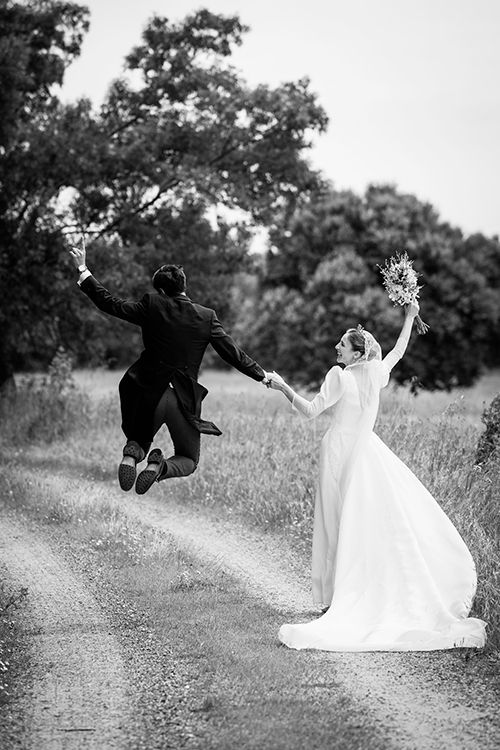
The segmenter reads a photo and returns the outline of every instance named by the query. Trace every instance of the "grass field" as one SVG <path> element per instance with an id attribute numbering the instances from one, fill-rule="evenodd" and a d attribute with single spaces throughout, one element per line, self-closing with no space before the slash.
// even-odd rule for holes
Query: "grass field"
<path id="1" fill-rule="evenodd" d="M 399 405 L 404 405 L 409 412 L 420 418 L 429 418 L 438 417 L 449 407 L 459 407 L 466 421 L 479 426 L 481 414 L 485 404 L 489 403 L 494 396 L 500 392 L 500 370 L 494 370 L 483 376 L 473 387 L 453 389 L 449 392 L 438 392 L 423 391 L 413 397 L 406 388 L 391 386 L 382 392 L 382 404 L 392 401 L 395 394 Z M 236 371 L 222 371 L 208 370 L 202 373 L 200 379 L 210 392 L 205 403 L 209 406 L 211 399 L 226 395 L 253 395 L 256 399 L 272 403 L 273 407 L 278 405 L 285 406 L 281 394 L 270 392 L 264 397 L 262 386 Z M 118 383 L 124 372 L 101 369 L 93 370 L 77 370 L 74 374 L 76 384 L 93 398 L 99 398 L 116 395 Z"/>

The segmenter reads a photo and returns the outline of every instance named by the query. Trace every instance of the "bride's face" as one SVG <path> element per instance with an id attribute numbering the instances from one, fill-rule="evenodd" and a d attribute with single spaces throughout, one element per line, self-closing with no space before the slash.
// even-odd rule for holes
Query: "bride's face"
<path id="1" fill-rule="evenodd" d="M 356 361 L 359 357 L 360 353 L 354 350 L 346 332 L 341 339 L 335 347 L 337 355 L 337 361 L 345 365 L 349 365 Z"/>

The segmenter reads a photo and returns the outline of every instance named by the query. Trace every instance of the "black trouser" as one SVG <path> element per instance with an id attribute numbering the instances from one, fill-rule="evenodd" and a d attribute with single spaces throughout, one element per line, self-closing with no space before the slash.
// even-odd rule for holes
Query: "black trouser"
<path id="1" fill-rule="evenodd" d="M 168 386 L 158 402 L 158 394 L 138 387 L 135 381 L 126 373 L 119 384 L 122 419 L 122 428 L 128 441 L 136 441 L 147 455 L 154 437 L 162 425 L 166 424 L 174 446 L 174 455 L 166 460 L 161 479 L 186 476 L 194 472 L 199 461 L 200 447 L 200 433 L 184 418 L 174 389 Z"/>
<path id="2" fill-rule="evenodd" d="M 128 441 L 136 441 L 147 455 L 155 434 L 153 430 L 154 416 L 158 401 L 158 393 L 150 389 L 140 388 L 135 380 L 126 372 L 119 384 L 119 390 L 122 420 L 122 429 Z"/>
<path id="3" fill-rule="evenodd" d="M 194 472 L 198 464 L 200 452 L 200 434 L 185 418 L 180 408 L 178 400 L 173 388 L 169 386 L 162 396 L 154 414 L 154 435 L 159 430 L 162 424 L 166 424 L 174 446 L 174 455 L 167 459 L 160 477 L 158 481 L 169 478 L 186 476 Z"/>

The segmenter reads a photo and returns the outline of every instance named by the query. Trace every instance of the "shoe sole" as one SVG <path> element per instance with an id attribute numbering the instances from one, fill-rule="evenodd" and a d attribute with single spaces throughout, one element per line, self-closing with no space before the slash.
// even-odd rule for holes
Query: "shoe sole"
<path id="1" fill-rule="evenodd" d="M 121 489 L 125 491 L 129 491 L 133 487 L 136 480 L 136 468 L 128 464 L 119 464 L 118 476 L 119 482 Z"/>
<path id="2" fill-rule="evenodd" d="M 135 489 L 137 494 L 141 495 L 147 492 L 151 488 L 160 473 L 157 469 L 151 470 L 146 469 L 141 472 L 137 478 Z"/>

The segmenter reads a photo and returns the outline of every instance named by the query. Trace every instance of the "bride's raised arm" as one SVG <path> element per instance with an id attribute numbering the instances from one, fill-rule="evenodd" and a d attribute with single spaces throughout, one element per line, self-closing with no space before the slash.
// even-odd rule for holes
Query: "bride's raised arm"
<path id="1" fill-rule="evenodd" d="M 419 314 L 419 307 L 418 303 L 411 303 L 405 307 L 405 319 L 398 339 L 393 349 L 384 357 L 383 361 L 389 371 L 390 372 L 397 362 L 403 357 L 408 345 L 415 317 Z"/>

